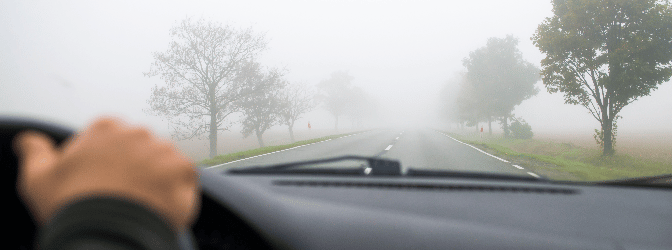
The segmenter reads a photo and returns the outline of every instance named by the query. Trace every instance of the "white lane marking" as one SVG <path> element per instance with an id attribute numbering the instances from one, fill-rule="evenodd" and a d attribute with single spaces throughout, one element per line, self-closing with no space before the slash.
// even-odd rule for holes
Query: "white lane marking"
<path id="1" fill-rule="evenodd" d="M 395 140 L 398 140 L 400 138 L 398 137 L 397 136 Z"/>
<path id="2" fill-rule="evenodd" d="M 542 178 L 540 176 L 536 174 L 531 172 L 527 172 L 528 174 L 536 178 Z"/>
<path id="3" fill-rule="evenodd" d="M 515 167 L 519 169 L 524 169 L 524 168 L 517 165 L 512 165 Z"/>
<path id="4" fill-rule="evenodd" d="M 387 151 L 391 149 L 393 145 L 389 145 L 385 150 Z"/>
<path id="5" fill-rule="evenodd" d="M 480 152 L 492 157 L 506 163 L 510 163 L 508 161 L 493 155 L 486 152 L 474 146 L 460 141 L 452 137 L 445 134 L 444 135 L 454 140 L 455 141 L 465 145 L 473 148 L 479 151 Z"/>
<path id="6" fill-rule="evenodd" d="M 221 164 L 216 165 L 208 167 L 204 168 L 206 169 L 209 169 L 222 166 L 233 163 L 250 159 L 275 153 L 289 150 L 294 149 L 305 146 L 312 145 L 317 143 L 324 142 L 332 140 L 333 139 L 329 139 L 325 140 L 308 144 L 297 146 L 294 147 L 281 150 L 267 153 L 265 154 L 253 156 L 228 162 Z M 358 134 L 347 135 L 350 136 L 360 134 L 362 133 L 356 133 Z M 341 138 L 343 137 L 338 137 Z"/>

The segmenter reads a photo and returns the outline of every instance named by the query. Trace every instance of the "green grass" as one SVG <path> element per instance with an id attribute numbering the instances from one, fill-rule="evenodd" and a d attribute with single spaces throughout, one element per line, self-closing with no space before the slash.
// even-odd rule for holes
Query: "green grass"
<path id="1" fill-rule="evenodd" d="M 349 133 L 333 135 L 312 139 L 300 141 L 294 143 L 282 145 L 270 146 L 255 149 L 228 154 L 215 156 L 214 158 L 202 160 L 200 163 L 201 166 L 211 166 L 225 163 L 254 156 L 260 155 L 268 153 L 282 150 L 294 147 L 336 138 L 353 134 L 360 132 L 355 132 L 353 133 Z"/>
<path id="2" fill-rule="evenodd" d="M 600 150 L 581 148 L 568 143 L 560 143 L 530 139 L 526 140 L 505 138 L 494 138 L 482 139 L 450 133 L 452 137 L 480 148 L 530 170 L 543 175 L 548 178 L 556 180 L 581 181 L 600 181 L 666 174 L 672 173 L 672 164 L 660 162 L 640 157 L 636 157 L 619 153 L 608 157 L 602 156 Z"/>

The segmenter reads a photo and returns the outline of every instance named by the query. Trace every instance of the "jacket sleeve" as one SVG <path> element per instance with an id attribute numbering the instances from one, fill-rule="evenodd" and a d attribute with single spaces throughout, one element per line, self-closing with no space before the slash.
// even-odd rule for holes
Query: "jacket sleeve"
<path id="1" fill-rule="evenodd" d="M 78 201 L 63 208 L 48 222 L 39 229 L 37 244 L 38 249 L 52 250 L 59 249 L 87 249 L 91 250 L 96 249 L 178 249 L 178 241 L 175 233 L 164 220 L 152 211 L 138 204 L 119 199 L 102 197 Z"/>

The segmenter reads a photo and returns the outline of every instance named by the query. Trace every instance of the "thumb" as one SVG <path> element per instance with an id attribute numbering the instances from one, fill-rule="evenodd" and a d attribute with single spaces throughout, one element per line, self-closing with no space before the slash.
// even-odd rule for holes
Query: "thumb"
<path id="1" fill-rule="evenodd" d="M 27 172 L 32 172 L 41 170 L 48 166 L 52 165 L 55 161 L 57 156 L 57 151 L 55 147 L 55 143 L 47 136 L 41 133 L 31 131 L 24 132 L 16 136 L 14 142 L 14 150 L 17 156 L 19 165 L 19 174 L 27 174 Z"/>

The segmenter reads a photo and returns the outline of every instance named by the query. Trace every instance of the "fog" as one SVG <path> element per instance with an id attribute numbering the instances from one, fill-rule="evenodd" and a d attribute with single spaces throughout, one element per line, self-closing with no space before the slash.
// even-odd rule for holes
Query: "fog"
<path id="1" fill-rule="evenodd" d="M 6 0 L 0 2 L 0 113 L 36 117 L 80 127 L 101 114 L 113 114 L 153 128 L 161 133 L 168 132 L 167 122 L 145 113 L 152 86 L 164 84 L 159 77 L 142 77 L 153 61 L 152 53 L 165 51 L 170 43 L 169 29 L 187 17 L 216 21 L 242 28 L 251 26 L 257 33 L 265 35 L 269 45 L 260 58 L 264 65 L 286 69 L 288 81 L 315 85 L 328 78 L 335 71 L 346 71 L 354 78 L 352 82 L 378 101 L 380 118 L 368 127 L 399 126 L 446 126 L 439 117 L 439 92 L 455 73 L 465 70 L 461 62 L 472 51 L 485 45 L 488 38 L 513 35 L 519 39 L 519 48 L 525 59 L 539 67 L 543 56 L 530 40 L 538 25 L 552 14 L 550 1 L 531 0 L 509 1 L 194 1 L 30 1 Z M 535 132 L 548 132 L 589 134 L 600 125 L 583 107 L 564 104 L 562 94 L 549 94 L 539 81 L 539 94 L 525 101 L 515 109 L 514 113 L 525 118 Z M 672 84 L 667 82 L 649 96 L 644 97 L 623 109 L 619 123 L 619 134 L 643 131 L 671 131 Z M 302 125 L 310 121 L 313 128 L 333 128 L 334 120 L 325 110 L 318 107 L 297 123 Z M 339 124 L 346 128 L 351 126 L 345 117 Z M 239 133 L 234 125 L 232 132 Z"/>

